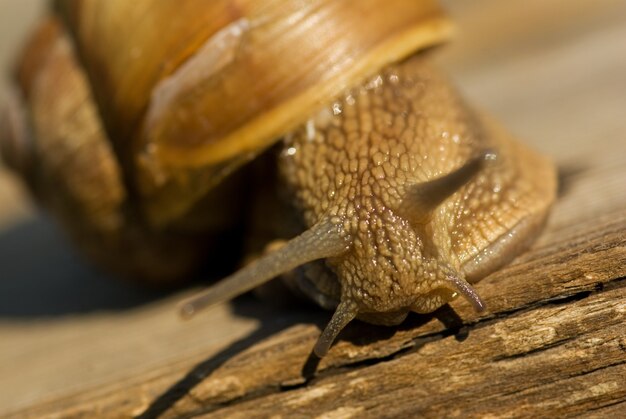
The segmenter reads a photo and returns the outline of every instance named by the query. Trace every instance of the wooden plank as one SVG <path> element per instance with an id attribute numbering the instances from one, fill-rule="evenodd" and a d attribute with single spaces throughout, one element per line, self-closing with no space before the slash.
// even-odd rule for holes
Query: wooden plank
<path id="1" fill-rule="evenodd" d="M 321 416 L 362 417 L 366 412 L 369 417 L 483 417 L 487 415 L 515 417 L 544 416 L 564 417 L 607 405 L 626 398 L 624 379 L 626 375 L 626 326 L 623 321 L 626 314 L 626 286 L 615 284 L 618 288 L 572 302 L 553 303 L 539 308 L 474 326 L 465 340 L 450 336 L 425 343 L 392 359 L 322 378 L 305 387 L 233 405 L 203 417 L 263 418 L 279 412 L 285 417 Z"/>
<path id="2" fill-rule="evenodd" d="M 465 357 L 488 369 L 493 359 L 476 358 L 476 347 L 486 345 L 490 357 L 518 357 L 576 339 L 605 339 L 626 336 L 626 327 L 623 323 L 626 308 L 623 304 L 626 272 L 626 213 L 621 212 L 571 227 L 551 236 L 554 240 L 539 246 L 511 266 L 488 278 L 480 284 L 480 291 L 489 303 L 488 312 L 477 317 L 464 301 L 452 303 L 453 311 L 442 310 L 433 317 L 414 315 L 397 330 L 357 323 L 348 328 L 331 352 L 317 367 L 316 374 L 341 377 L 345 368 L 360 372 L 360 366 L 378 359 L 398 359 L 402 368 L 415 372 L 420 370 L 416 360 L 402 361 L 405 351 L 428 345 L 435 351 L 467 334 L 477 346 L 458 342 L 443 359 L 455 359 L 448 367 L 453 369 L 466 364 Z M 304 385 L 313 371 L 307 363 L 309 352 L 320 330 L 314 325 L 297 324 L 277 333 L 268 332 L 263 326 L 222 353 L 209 355 L 172 363 L 124 382 L 116 381 L 90 391 L 84 391 L 21 413 L 31 417 L 39 417 L 47 412 L 61 411 L 65 414 L 80 415 L 95 411 L 112 416 L 125 412 L 140 412 L 145 402 L 151 401 L 151 413 L 166 411 L 171 415 L 201 413 L 241 399 Z M 499 347 L 489 347 L 483 329 L 498 331 L 506 341 L 507 351 Z M 517 383 L 510 383 L 511 377 L 484 375 L 483 380 L 509 382 L 511 386 L 525 384 L 528 378 L 520 375 Z M 527 329 L 546 318 L 555 324 L 570 322 L 562 329 L 548 330 L 549 326 Z M 607 362 L 626 362 L 626 353 L 618 352 L 600 355 Z M 418 364 L 424 369 L 435 362 L 434 355 Z M 516 327 L 517 334 L 506 340 L 504 331 Z M 543 327 L 551 339 L 537 332 Z M 250 406 L 254 411 L 260 402 L 256 399 Z M 302 320 L 316 320 L 323 325 L 323 317 Z M 502 390 L 499 385 L 490 390 Z M 570 373 L 559 369 L 556 373 Z M 305 387 L 314 391 L 316 387 Z"/>
<path id="3" fill-rule="evenodd" d="M 563 0 L 519 2 L 448 2 L 463 31 L 473 28 L 476 39 L 460 37 L 438 59 L 471 99 L 494 113 L 526 141 L 553 157 L 561 169 L 562 191 L 545 232 L 531 250 L 504 269 L 481 282 L 477 288 L 488 304 L 488 311 L 478 316 L 461 300 L 431 316 L 412 316 L 399 328 L 382 328 L 354 322 L 319 365 L 308 355 L 329 314 L 313 309 L 285 309 L 269 307 L 248 297 L 216 308 L 190 323 L 180 323 L 173 315 L 176 302 L 190 291 L 129 309 L 113 305 L 100 312 L 79 311 L 42 320 L 39 315 L 0 316 L 0 356 L 12 362 L 0 363 L 0 415 L 19 417 L 108 417 L 197 415 L 242 417 L 267 415 L 344 417 L 422 415 L 429 417 L 452 416 L 608 415 L 623 412 L 626 351 L 625 329 L 626 225 L 626 85 L 626 9 L 619 1 L 567 2 Z M 66 266 L 55 266 L 55 277 L 68 270 L 92 288 L 102 279 L 65 255 Z M 50 297 L 73 299 L 71 281 Z M 138 292 L 120 285 L 110 298 Z M 22 302 L 29 294 L 11 294 L 10 286 L 2 289 Z M 568 18 L 554 19 L 545 17 L 560 10 Z"/>

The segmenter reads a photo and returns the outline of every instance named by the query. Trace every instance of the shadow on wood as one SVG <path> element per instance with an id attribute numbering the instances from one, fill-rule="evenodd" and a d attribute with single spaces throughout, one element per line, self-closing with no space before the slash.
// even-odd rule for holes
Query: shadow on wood
<path id="1" fill-rule="evenodd" d="M 221 366 L 228 360 L 282 329 L 273 323 L 262 323 L 257 329 L 247 336 L 233 343 L 218 353 L 193 367 L 182 379 L 175 383 L 151 403 L 147 410 L 137 417 L 143 419 L 157 418 L 174 407 L 182 398 L 187 397 L 197 385 L 206 379 L 210 379 L 212 373 Z M 213 410 L 217 406 L 202 406 L 201 400 L 197 402 L 201 403 L 197 411 L 185 412 L 186 415 L 199 413 Z M 254 313 L 248 313 L 248 315 L 254 315 Z M 285 328 L 292 324 L 286 324 Z"/>
<path id="2" fill-rule="evenodd" d="M 124 310 L 154 301 L 167 295 L 167 291 L 150 289 L 103 274 L 90 267 L 76 252 L 55 225 L 45 218 L 38 218 L 17 225 L 0 233 L 0 265 L 2 269 L 2 277 L 0 283 L 0 318 L 56 316 L 105 310 Z"/>

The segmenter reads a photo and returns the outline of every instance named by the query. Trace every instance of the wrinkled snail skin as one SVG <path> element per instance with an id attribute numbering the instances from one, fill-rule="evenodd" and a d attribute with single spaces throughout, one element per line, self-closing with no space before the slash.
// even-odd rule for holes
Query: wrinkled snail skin
<path id="1" fill-rule="evenodd" d="M 184 304 L 185 314 L 192 314 L 202 306 L 228 299 L 300 264 L 324 257 L 340 286 L 328 287 L 326 276 L 312 276 L 305 279 L 314 286 L 302 290 L 315 300 L 338 301 L 335 314 L 315 347 L 316 354 L 323 356 L 341 329 L 354 318 L 377 324 L 392 325 L 400 323 L 410 311 L 421 313 L 431 312 L 460 295 L 464 297 L 479 311 L 485 304 L 467 280 L 474 282 L 505 264 L 530 243 L 540 227 L 555 196 L 556 180 L 554 168 L 550 162 L 514 140 L 488 120 L 471 111 L 447 81 L 420 55 L 403 63 L 389 67 L 318 113 L 286 137 L 279 162 L 282 179 L 292 194 L 294 204 L 310 229 L 302 235 L 209 290 L 203 299 Z"/>
<path id="2" fill-rule="evenodd" d="M 17 64 L 9 106 L 0 117 L 0 149 L 7 164 L 25 179 L 37 200 L 54 214 L 91 260 L 119 274 L 162 284 L 188 278 L 204 265 L 224 258 L 214 253 L 249 221 L 252 208 L 285 208 L 268 194 L 257 192 L 266 205 L 251 204 L 250 185 L 262 180 L 288 198 L 289 217 L 282 213 L 268 214 L 285 225 L 293 218 L 299 227 L 290 238 L 183 305 L 180 312 L 187 317 L 208 306 L 225 301 L 278 277 L 323 307 L 335 312 L 313 350 L 324 356 L 339 333 L 353 318 L 384 326 L 401 323 L 409 312 L 428 313 L 461 296 L 480 312 L 486 305 L 473 285 L 526 249 L 537 235 L 555 198 L 556 176 L 552 163 L 517 141 L 485 115 L 469 107 L 446 78 L 428 62 L 430 48 L 450 38 L 452 26 L 435 0 L 264 0 L 214 0 L 160 0 L 137 2 L 122 0 L 57 0 L 26 46 Z M 252 169 L 270 161 L 278 179 L 264 173 L 251 180 Z"/>

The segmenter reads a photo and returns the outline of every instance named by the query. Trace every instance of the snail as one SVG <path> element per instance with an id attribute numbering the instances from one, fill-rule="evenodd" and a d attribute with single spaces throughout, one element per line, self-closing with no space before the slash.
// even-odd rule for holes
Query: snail
<path id="1" fill-rule="evenodd" d="M 2 119 L 1 146 L 5 162 L 24 177 L 37 198 L 58 216 L 83 249 L 100 264 L 129 275 L 164 282 L 187 275 L 212 256 L 247 212 L 263 207 L 270 216 L 256 216 L 261 229 L 278 223 L 293 238 L 273 242 L 270 250 L 181 307 L 186 317 L 209 305 L 230 299 L 280 276 L 286 285 L 335 313 L 313 349 L 318 356 L 324 356 L 341 330 L 353 319 L 384 325 L 398 325 L 410 312 L 429 313 L 461 295 L 480 311 L 485 305 L 473 285 L 527 248 L 540 230 L 555 198 L 556 176 L 552 162 L 518 142 L 490 118 L 468 106 L 447 79 L 429 61 L 430 50 L 450 37 L 451 24 L 434 0 L 361 0 L 180 1 L 57 1 L 28 44 L 16 69 L 16 85 Z M 269 172 L 249 169 L 262 160 L 276 170 L 276 180 Z M 262 205 L 251 204 L 248 195 L 252 185 L 264 185 L 256 195 Z"/>

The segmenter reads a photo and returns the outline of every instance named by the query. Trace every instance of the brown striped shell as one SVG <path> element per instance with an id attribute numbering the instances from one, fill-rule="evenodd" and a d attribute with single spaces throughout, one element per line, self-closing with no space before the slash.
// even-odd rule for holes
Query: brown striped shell
<path id="1" fill-rule="evenodd" d="M 135 175 L 136 185 L 150 220 L 157 224 L 166 223 L 186 210 L 213 185 L 241 164 L 253 158 L 310 115 L 312 111 L 383 66 L 446 39 L 451 27 L 435 1 L 323 0 L 310 1 L 290 0 L 255 1 L 251 0 L 185 1 L 133 2 L 122 0 L 58 2 L 89 76 L 105 122 L 118 155 Z"/>

